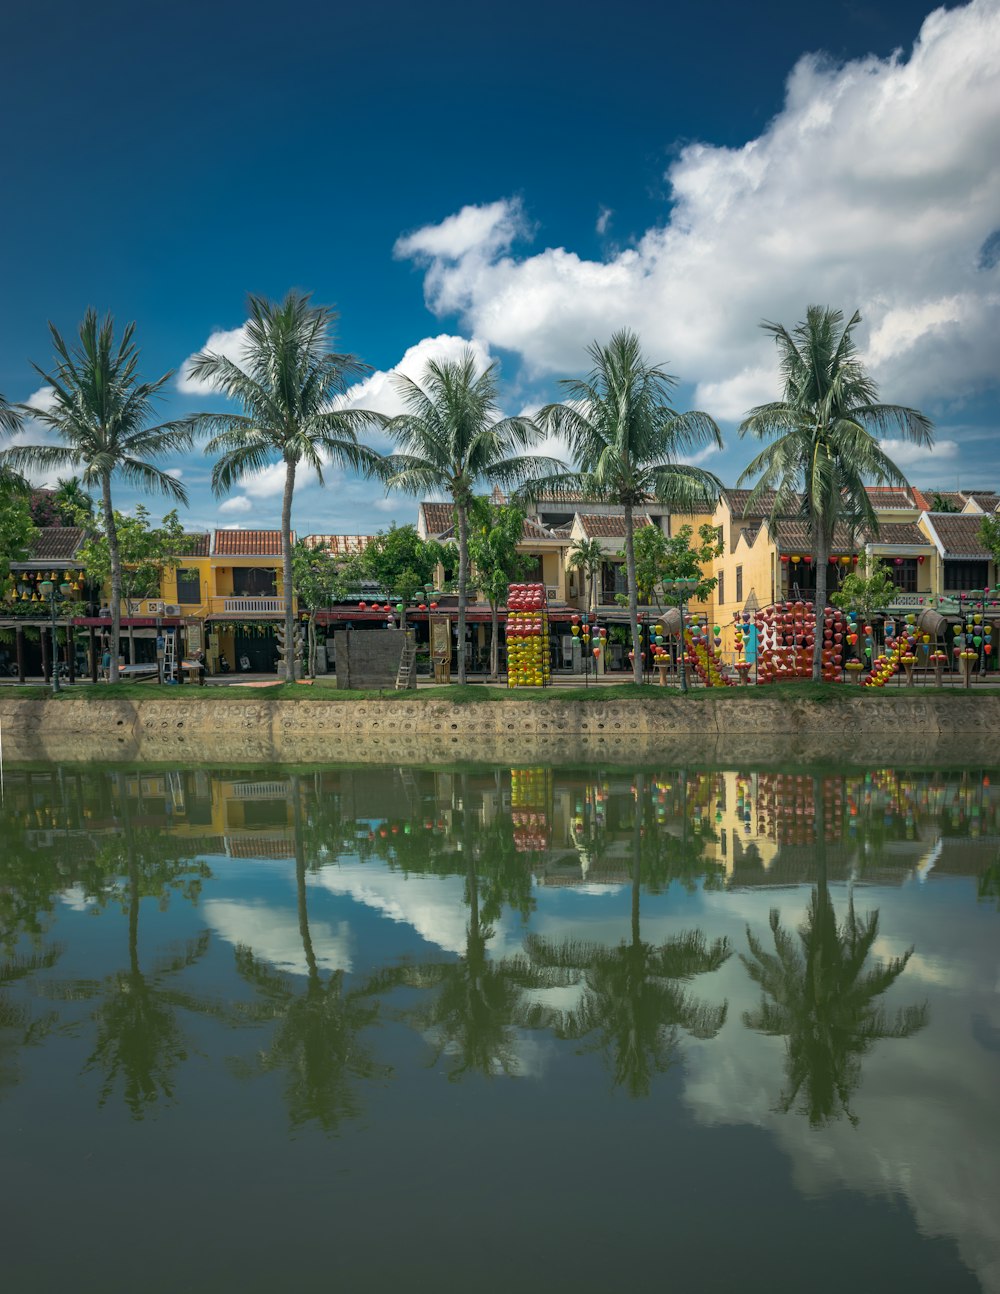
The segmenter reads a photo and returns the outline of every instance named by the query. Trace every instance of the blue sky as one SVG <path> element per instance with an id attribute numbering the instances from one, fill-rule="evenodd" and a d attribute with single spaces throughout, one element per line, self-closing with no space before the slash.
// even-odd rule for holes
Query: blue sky
<path id="1" fill-rule="evenodd" d="M 156 376 L 241 327 L 248 290 L 278 298 L 295 285 L 340 309 L 340 342 L 377 371 L 356 402 L 392 407 L 388 373 L 397 366 L 417 377 L 428 356 L 455 353 L 464 338 L 502 366 L 504 408 L 513 413 L 558 396 L 557 379 L 583 369 L 587 344 L 625 323 L 639 330 L 648 353 L 682 378 L 677 404 L 707 408 L 723 426 L 727 449 L 702 461 L 731 484 L 752 453 L 734 434 L 743 410 L 778 394 L 771 347 L 757 325 L 762 317 L 794 324 L 812 301 L 864 312 L 862 342 L 885 399 L 920 406 L 939 424 L 934 455 L 897 454 L 915 484 L 1000 485 L 996 461 L 1000 367 L 1000 0 L 933 11 L 921 2 L 682 6 L 576 3 L 405 6 L 390 0 L 363 7 L 213 3 L 57 3 L 16 7 L 5 15 L 6 70 L 0 84 L 0 144 L 6 187 L 0 243 L 0 392 L 25 401 L 42 385 L 29 364 L 51 360 L 46 320 L 72 334 L 88 305 L 137 321 L 145 375 Z M 332 489 L 303 484 L 294 509 L 298 531 L 364 532 L 415 516 L 414 502 L 334 474 Z M 191 491 L 190 524 L 276 525 L 280 503 L 276 472 L 249 483 L 220 509 L 206 486 L 210 464 L 199 453 L 169 463 Z M 164 417 L 220 404 L 172 379 Z"/>

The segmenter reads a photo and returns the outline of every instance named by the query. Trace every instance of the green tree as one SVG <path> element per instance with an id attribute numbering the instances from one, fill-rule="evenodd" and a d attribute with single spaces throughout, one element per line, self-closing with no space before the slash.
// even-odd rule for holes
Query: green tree
<path id="1" fill-rule="evenodd" d="M 26 558 L 37 532 L 31 518 L 30 508 L 24 491 L 13 486 L 0 484 L 0 580 L 6 580 L 10 572 L 10 561 L 20 561 Z"/>
<path id="2" fill-rule="evenodd" d="M 437 542 L 421 540 L 414 525 L 393 526 L 389 530 L 380 532 L 372 537 L 360 557 L 359 568 L 363 576 L 379 584 L 386 594 L 407 602 L 422 596 L 425 584 L 435 583 L 436 568 L 443 555 L 442 547 Z"/>
<path id="3" fill-rule="evenodd" d="M 469 527 L 469 555 L 475 570 L 476 584 L 488 599 L 491 612 L 490 679 L 498 678 L 498 607 L 506 598 L 509 584 L 524 574 L 530 567 L 530 559 L 518 552 L 518 545 L 522 542 L 525 517 L 524 509 L 516 504 L 494 504 L 484 496 L 475 496 L 470 506 Z"/>
<path id="4" fill-rule="evenodd" d="M 690 578 L 699 580 L 696 589 L 684 595 L 685 599 L 705 600 L 717 584 L 717 577 L 705 575 L 703 566 L 721 554 L 722 547 L 714 527 L 704 523 L 699 529 L 698 544 L 692 545 L 694 527 L 687 523 L 674 535 L 667 537 L 657 525 L 644 526 L 635 535 L 636 580 L 639 595 L 646 604 L 656 602 L 657 608 L 662 606 L 660 595 L 662 582 L 666 579 Z M 664 600 L 670 604 L 679 604 L 679 595 L 665 593 Z"/>
<path id="5" fill-rule="evenodd" d="M 1000 566 L 1000 517 L 995 514 L 985 514 L 981 520 L 978 534 L 981 543 L 989 550 L 996 565 Z"/>
<path id="6" fill-rule="evenodd" d="M 293 585 L 301 606 L 307 609 L 308 638 L 307 669 L 310 677 L 315 677 L 316 663 L 316 617 L 318 610 L 330 607 L 333 602 L 348 597 L 356 571 L 356 563 L 338 558 L 324 548 L 310 548 L 301 540 L 294 545 L 292 559 Z"/>
<path id="7" fill-rule="evenodd" d="M 203 352 L 191 361 L 190 377 L 209 383 L 243 408 L 243 413 L 196 414 L 192 425 L 211 435 L 205 453 L 219 456 L 212 470 L 213 489 L 218 497 L 227 494 L 248 475 L 258 474 L 274 461 L 284 465 L 281 529 L 284 609 L 285 677 L 291 681 L 295 672 L 291 521 L 295 485 L 299 467 L 311 469 L 322 484 L 324 469 L 331 464 L 367 474 L 376 468 L 380 456 L 357 440 L 358 432 L 371 424 L 373 418 L 364 411 L 337 407 L 348 383 L 366 370 L 354 356 L 331 352 L 332 330 L 338 314 L 331 308 L 311 306 L 309 296 L 291 290 L 280 305 L 251 294 L 244 350 L 238 363 L 221 354 Z"/>
<path id="8" fill-rule="evenodd" d="M 386 487 L 418 495 L 438 491 L 448 494 L 455 507 L 458 526 L 459 556 L 458 587 L 458 682 L 466 683 L 464 647 L 469 574 L 469 511 L 477 482 L 488 482 L 502 487 L 517 486 L 543 472 L 558 471 L 560 464 L 524 453 L 539 440 L 539 430 L 531 419 L 522 416 L 502 418 L 497 403 L 497 364 L 493 364 L 477 377 L 475 354 L 468 349 L 458 361 L 429 361 L 419 383 L 400 374 L 393 380 L 407 412 L 383 422 L 386 430 L 396 441 L 399 449 L 385 463 Z"/>
<path id="9" fill-rule="evenodd" d="M 861 1058 L 879 1038 L 907 1038 L 926 1025 L 927 1006 L 903 1008 L 890 1015 L 876 1003 L 905 970 L 913 950 L 864 970 L 878 933 L 878 911 L 859 919 L 850 900 L 844 926 L 838 925 L 827 882 L 825 808 L 820 777 L 813 780 L 817 878 L 806 919 L 798 934 L 798 942 L 781 926 L 779 909 L 771 909 L 769 922 L 775 951 L 772 955 L 748 926 L 747 933 L 750 957 L 740 955 L 750 977 L 764 992 L 759 1007 L 742 1015 L 746 1027 L 770 1035 L 786 1037 L 786 1087 L 777 1107 L 785 1113 L 795 1107 L 808 1116 L 811 1126 L 822 1126 L 845 1114 L 852 1124 L 858 1123 L 850 1108 L 850 1096 L 861 1081 Z"/>
<path id="10" fill-rule="evenodd" d="M 886 609 L 897 596 L 898 590 L 886 564 L 875 560 L 868 576 L 852 571 L 844 577 L 839 589 L 830 596 L 831 603 L 840 609 L 857 611 L 865 621 L 869 621 L 874 613 Z"/>
<path id="11" fill-rule="evenodd" d="M 47 472 L 82 465 L 82 483 L 100 490 L 102 518 L 110 555 L 112 643 L 110 680 L 117 683 L 122 571 L 112 494 L 112 481 L 117 477 L 132 487 L 165 494 L 186 504 L 186 490 L 175 478 L 149 461 L 189 447 L 192 439 L 190 424 L 182 420 L 147 426 L 169 372 L 154 382 L 142 382 L 138 374 L 139 351 L 134 341 L 135 323 L 126 326 L 117 345 L 114 339 L 114 322 L 110 314 L 101 322 L 94 310 L 88 310 L 79 329 L 79 345 L 71 349 L 51 323 L 50 329 L 56 353 L 56 366 L 51 374 L 35 366 L 53 394 L 49 408 L 20 407 L 37 422 L 55 432 L 61 443 L 28 445 L 6 451 L 4 457 L 16 471 L 35 469 Z"/>
<path id="12" fill-rule="evenodd" d="M 68 526 L 89 525 L 93 518 L 94 510 L 94 499 L 85 489 L 82 479 L 76 476 L 66 478 L 58 478 L 53 498 L 61 524 Z"/>
<path id="13" fill-rule="evenodd" d="M 809 526 L 816 583 L 816 628 L 812 678 L 818 681 L 822 676 L 823 621 L 827 595 L 827 568 L 837 521 L 878 536 L 879 524 L 867 492 L 865 483 L 906 486 L 905 478 L 875 437 L 891 433 L 922 446 L 932 445 L 932 422 L 916 409 L 879 403 L 877 388 L 859 358 L 852 333 L 862 318 L 857 311 L 845 326 L 841 311 L 810 305 L 806 319 L 789 333 L 781 324 L 766 322 L 761 326 L 775 337 L 784 386 L 783 399 L 751 409 L 739 430 L 761 440 L 775 438 L 745 469 L 739 483 L 758 478 L 749 495 L 748 510 L 759 504 L 765 492 L 774 491 L 771 520 L 797 515 Z"/>
<path id="14" fill-rule="evenodd" d="M 960 510 L 955 504 L 943 496 L 938 492 L 934 492 L 932 497 L 931 510 L 935 512 L 946 513 L 958 513 Z"/>
<path id="15" fill-rule="evenodd" d="M 164 570 L 178 566 L 184 546 L 184 532 L 176 511 L 172 510 L 163 517 L 160 526 L 151 525 L 149 511 L 141 504 L 136 506 L 133 515 L 114 512 L 114 529 L 120 570 L 119 575 L 120 595 L 127 605 L 130 621 L 135 613 L 130 603 L 160 595 Z M 103 589 L 111 578 L 114 560 L 108 534 L 98 532 L 90 535 L 79 550 L 78 559 L 86 571 L 88 579 Z M 130 663 L 135 663 L 134 629 L 129 624 Z"/>
<path id="16" fill-rule="evenodd" d="M 586 578 L 588 594 L 587 603 L 590 614 L 596 614 L 597 600 L 597 579 L 606 556 L 599 539 L 576 539 L 570 547 L 567 564 L 570 569 L 580 570 Z"/>
<path id="17" fill-rule="evenodd" d="M 721 432 L 708 414 L 697 411 L 678 413 L 668 403 L 678 380 L 645 358 L 637 335 L 626 330 L 616 333 L 606 347 L 595 342 L 588 351 L 594 365 L 586 378 L 562 380 L 566 402 L 545 406 L 538 418 L 544 430 L 565 436 L 575 462 L 586 466 L 548 481 L 549 487 L 580 490 L 589 498 L 605 499 L 623 507 L 625 516 L 625 550 L 635 683 L 642 680 L 634 538 L 634 511 L 654 499 L 685 513 L 712 506 L 722 487 L 714 474 L 676 461 L 680 454 L 709 445 L 721 446 Z"/>

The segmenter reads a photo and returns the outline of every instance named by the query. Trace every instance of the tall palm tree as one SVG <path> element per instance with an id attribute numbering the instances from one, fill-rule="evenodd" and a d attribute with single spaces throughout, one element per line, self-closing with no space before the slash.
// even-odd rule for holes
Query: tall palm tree
<path id="1" fill-rule="evenodd" d="M 592 614 L 596 612 L 596 581 L 605 555 L 600 540 L 596 539 L 576 539 L 570 547 L 567 563 L 570 569 L 578 569 L 583 573 L 587 582 L 588 600 L 588 609 Z"/>
<path id="2" fill-rule="evenodd" d="M 678 455 L 707 445 L 722 446 L 721 434 L 714 420 L 703 411 L 675 412 L 669 401 L 678 380 L 645 358 L 638 335 L 624 329 L 614 334 L 606 347 L 596 342 L 587 349 L 594 366 L 585 378 L 563 380 L 560 384 L 566 393 L 566 402 L 547 406 L 538 414 L 542 429 L 565 436 L 579 470 L 546 482 L 555 488 L 582 490 L 588 497 L 605 499 L 625 508 L 625 547 L 635 683 L 642 682 L 642 657 L 638 625 L 638 600 L 634 540 L 634 509 L 654 499 L 685 513 L 712 506 L 723 486 L 711 472 L 677 462 Z"/>
<path id="3" fill-rule="evenodd" d="M 816 625 L 813 666 L 813 680 L 821 678 L 827 567 L 837 521 L 878 536 L 878 521 L 865 487 L 866 483 L 906 486 L 905 478 L 874 437 L 891 432 L 924 447 L 932 445 L 932 422 L 913 408 L 878 403 L 878 390 L 858 356 L 852 332 L 862 319 L 857 310 L 845 326 L 842 311 L 811 305 L 804 320 L 789 333 L 782 325 L 765 321 L 761 326 L 775 337 L 784 384 L 783 399 L 751 409 L 738 431 L 761 439 L 776 438 L 746 467 L 739 484 L 758 478 L 747 503 L 748 511 L 769 491 L 775 491 L 770 520 L 797 514 L 811 528 L 813 565 L 816 575 Z"/>
<path id="4" fill-rule="evenodd" d="M 193 379 L 208 382 L 242 407 L 244 413 L 196 414 L 192 422 L 197 430 L 213 433 L 205 453 L 219 456 L 211 476 L 216 496 L 227 494 L 246 476 L 258 473 L 274 461 L 284 463 L 285 474 L 281 518 L 285 659 L 285 678 L 295 678 L 291 514 L 298 467 L 312 468 L 322 484 L 324 467 L 331 464 L 366 473 L 375 470 L 380 456 L 357 440 L 357 432 L 374 422 L 364 411 L 336 407 L 349 382 L 367 370 L 355 356 L 332 352 L 333 328 L 338 316 L 334 308 L 310 305 L 310 296 L 292 290 L 280 304 L 250 295 L 245 347 L 238 363 L 222 354 L 205 352 L 192 359 L 189 373 Z"/>
<path id="5" fill-rule="evenodd" d="M 111 563 L 111 683 L 118 680 L 118 641 L 120 632 L 122 573 L 112 494 L 112 478 L 119 477 L 132 487 L 163 493 L 182 503 L 188 502 L 185 489 L 176 479 L 149 461 L 191 446 L 191 427 L 183 420 L 147 426 L 160 391 L 171 375 L 170 371 L 152 383 L 139 380 L 139 351 L 134 341 L 135 323 L 127 324 L 116 344 L 112 315 L 99 320 L 95 311 L 89 308 L 79 329 L 79 345 L 71 348 L 50 322 L 50 331 L 57 356 L 53 373 L 34 366 L 52 392 L 51 407 L 18 406 L 22 412 L 57 434 L 61 444 L 24 445 L 6 451 L 4 458 L 15 470 L 41 469 L 49 472 L 67 467 L 82 468 L 83 485 L 99 487 Z"/>
<path id="6" fill-rule="evenodd" d="M 469 570 L 469 510 L 477 482 L 486 482 L 504 487 L 517 486 L 544 472 L 559 471 L 561 463 L 524 454 L 541 436 L 533 420 L 523 416 L 501 418 L 497 402 L 498 376 L 496 363 L 477 376 L 475 354 L 468 348 L 457 361 L 429 361 L 419 383 L 399 374 L 393 380 L 407 412 L 383 422 L 385 429 L 396 441 L 400 450 L 385 461 L 385 487 L 416 494 L 441 491 L 453 501 L 458 522 L 459 557 L 458 588 L 458 682 L 466 683 L 464 646 Z"/>

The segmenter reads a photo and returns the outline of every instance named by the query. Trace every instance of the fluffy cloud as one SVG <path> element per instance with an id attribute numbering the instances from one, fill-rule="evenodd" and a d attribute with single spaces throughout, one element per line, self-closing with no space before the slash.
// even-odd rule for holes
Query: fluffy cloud
<path id="1" fill-rule="evenodd" d="M 240 363 L 244 353 L 246 344 L 246 331 L 244 326 L 231 330 L 218 330 L 210 334 L 202 351 L 224 355 L 235 363 Z M 176 380 L 177 389 L 186 394 L 212 394 L 216 390 L 210 382 L 193 379 L 191 372 L 194 356 L 190 356 L 181 364 Z"/>
<path id="2" fill-rule="evenodd" d="M 948 438 L 938 438 L 931 449 L 913 444 L 901 439 L 891 438 L 880 441 L 881 448 L 897 466 L 904 470 L 911 468 L 925 468 L 932 476 L 934 470 L 939 464 L 952 462 L 957 456 L 959 451 L 958 442 Z"/>
<path id="3" fill-rule="evenodd" d="M 22 429 L 5 440 L 4 449 L 11 449 L 32 445 L 46 445 L 59 446 L 64 443 L 56 433 L 29 415 L 24 415 Z M 30 470 L 23 473 L 33 487 L 55 488 L 59 477 L 66 477 L 80 474 L 83 469 L 82 463 L 72 462 L 58 469 Z M 47 384 L 30 395 L 23 403 L 40 412 L 49 412 L 55 406 L 55 393 Z"/>
<path id="4" fill-rule="evenodd" d="M 253 511 L 254 506 L 250 499 L 243 495 L 236 495 L 222 502 L 218 506 L 218 511 L 222 514 L 234 515 L 241 514 L 245 514 Z"/>
<path id="5" fill-rule="evenodd" d="M 483 343 L 518 351 L 535 374 L 578 371 L 586 343 L 626 324 L 639 330 L 649 353 L 686 378 L 701 381 L 694 402 L 721 417 L 738 418 L 751 403 L 775 396 L 773 344 L 757 327 L 762 317 L 794 324 L 812 301 L 863 311 L 870 362 L 885 399 L 909 403 L 963 395 L 996 381 L 995 339 L 1000 331 L 1000 268 L 993 253 L 1000 202 L 1000 2 L 976 0 L 964 8 L 936 11 L 927 18 L 910 57 L 867 58 L 838 66 L 813 55 L 801 59 L 789 77 L 784 107 L 761 135 L 738 149 L 692 144 L 683 150 L 666 175 L 673 193 L 670 219 L 606 262 L 587 261 L 561 246 L 519 257 L 513 243 L 526 233 L 524 213 L 516 200 L 470 208 L 399 240 L 396 254 L 425 263 L 425 299 L 438 315 L 456 314 Z"/>

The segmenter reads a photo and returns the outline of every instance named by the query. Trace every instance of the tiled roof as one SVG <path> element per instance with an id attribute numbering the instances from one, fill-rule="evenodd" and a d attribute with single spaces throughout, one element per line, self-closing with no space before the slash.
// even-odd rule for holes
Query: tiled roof
<path id="1" fill-rule="evenodd" d="M 915 506 L 915 502 L 908 491 L 879 486 L 867 486 L 866 491 L 873 506 L 877 509 L 909 509 Z"/>
<path id="2" fill-rule="evenodd" d="M 1000 504 L 1000 495 L 992 491 L 987 490 L 977 491 L 966 492 L 967 503 L 973 502 L 983 513 L 994 512 Z"/>
<path id="3" fill-rule="evenodd" d="M 578 514 L 578 520 L 588 538 L 603 537 L 616 538 L 625 536 L 625 519 L 623 515 Z M 636 530 L 652 524 L 651 520 L 647 514 L 636 514 L 633 518 L 633 529 Z"/>
<path id="4" fill-rule="evenodd" d="M 989 559 L 992 554 L 983 544 L 979 537 L 979 533 L 982 517 L 976 514 L 928 513 L 928 521 L 938 537 L 945 557 L 964 557 L 974 559 Z"/>
<path id="5" fill-rule="evenodd" d="M 223 530 L 215 531 L 214 556 L 273 557 L 281 555 L 281 532 L 277 530 Z M 294 544 L 295 536 L 293 531 L 291 538 Z"/>
<path id="6" fill-rule="evenodd" d="M 776 527 L 777 532 L 776 540 L 779 550 L 784 553 L 810 553 L 812 549 L 812 539 L 808 525 L 804 521 L 782 519 Z M 849 529 L 845 524 L 839 523 L 835 528 L 831 555 L 855 554 L 864 543 L 863 537 Z"/>
<path id="7" fill-rule="evenodd" d="M 934 507 L 936 498 L 959 511 L 964 507 L 966 500 L 964 495 L 959 491 L 947 491 L 931 489 L 925 489 L 921 492 L 927 501 L 928 510 L 932 511 Z"/>
<path id="8" fill-rule="evenodd" d="M 871 536 L 871 542 L 882 545 L 917 545 L 930 546 L 930 541 L 915 522 L 899 523 L 890 523 L 884 522 L 880 524 L 878 537 Z"/>
<path id="9" fill-rule="evenodd" d="M 57 527 L 44 527 L 39 530 L 29 552 L 29 561 L 68 561 L 73 559 L 84 539 L 84 530 L 78 527 Z"/>
<path id="10" fill-rule="evenodd" d="M 439 536 L 453 527 L 454 507 L 453 503 L 433 502 L 421 502 L 420 507 L 422 512 L 427 533 L 431 536 Z"/>
<path id="11" fill-rule="evenodd" d="M 539 540 L 551 540 L 558 537 L 555 532 L 542 526 L 538 523 L 526 518 L 523 525 L 522 532 L 522 541 Z"/>
<path id="12" fill-rule="evenodd" d="M 208 557 L 210 553 L 210 535 L 206 533 L 185 533 L 183 537 L 183 546 L 178 555 L 194 557 Z"/>
<path id="13" fill-rule="evenodd" d="M 348 556 L 362 553 L 371 541 L 372 536 L 361 535 L 313 534 L 304 537 L 303 542 L 306 547 L 312 549 L 323 549 L 335 556 Z"/>
<path id="14" fill-rule="evenodd" d="M 748 501 L 751 495 L 751 490 L 741 489 L 733 489 L 723 491 L 723 497 L 727 502 L 732 516 L 735 520 L 752 519 L 758 520 L 770 516 L 774 504 L 775 492 L 766 490 L 750 512 L 746 511 Z"/>

